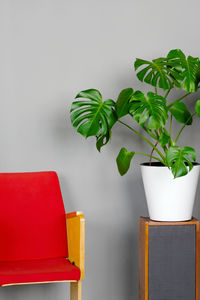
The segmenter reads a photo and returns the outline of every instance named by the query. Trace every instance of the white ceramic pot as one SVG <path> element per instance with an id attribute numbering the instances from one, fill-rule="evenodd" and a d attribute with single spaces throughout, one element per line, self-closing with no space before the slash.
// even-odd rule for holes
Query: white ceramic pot
<path id="1" fill-rule="evenodd" d="M 153 162 L 151 166 L 147 163 L 141 165 L 142 176 L 146 197 L 149 213 L 150 219 L 157 221 L 181 221 L 190 220 L 192 216 L 193 208 L 195 197 L 199 174 L 200 168 L 200 164 L 195 164 L 192 170 L 185 176 L 174 179 L 172 174 L 168 167 L 159 165 L 159 163 L 154 163 Z"/>

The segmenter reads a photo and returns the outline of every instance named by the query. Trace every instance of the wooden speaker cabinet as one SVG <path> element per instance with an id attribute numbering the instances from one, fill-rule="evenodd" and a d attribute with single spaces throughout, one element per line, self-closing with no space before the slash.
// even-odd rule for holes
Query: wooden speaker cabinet
<path id="1" fill-rule="evenodd" d="M 184 222 L 156 222 L 144 217 L 140 217 L 139 250 L 139 300 L 199 300 L 199 220 L 194 218 L 190 221 Z"/>

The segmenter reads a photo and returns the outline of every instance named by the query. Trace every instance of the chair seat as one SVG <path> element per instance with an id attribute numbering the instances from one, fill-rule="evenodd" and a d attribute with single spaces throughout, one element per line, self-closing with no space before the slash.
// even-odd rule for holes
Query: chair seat
<path id="1" fill-rule="evenodd" d="M 65 258 L 53 258 L 49 259 L 25 261 L 0 262 L 0 286 L 6 285 L 19 284 L 47 282 L 62 281 L 76 281 L 80 280 L 80 269 L 72 264 Z"/>

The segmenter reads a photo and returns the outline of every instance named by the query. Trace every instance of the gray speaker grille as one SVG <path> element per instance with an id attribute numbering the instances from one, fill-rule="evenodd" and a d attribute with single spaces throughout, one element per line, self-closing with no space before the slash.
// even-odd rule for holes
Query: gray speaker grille
<path id="1" fill-rule="evenodd" d="M 149 300 L 195 300 L 195 259 L 196 251 L 195 246 L 196 242 L 195 225 L 166 225 L 164 226 L 149 226 Z"/>

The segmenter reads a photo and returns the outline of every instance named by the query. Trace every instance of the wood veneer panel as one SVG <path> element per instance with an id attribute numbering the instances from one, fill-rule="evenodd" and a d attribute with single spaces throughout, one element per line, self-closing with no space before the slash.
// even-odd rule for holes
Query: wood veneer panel
<path id="1" fill-rule="evenodd" d="M 148 300 L 148 224 L 145 219 L 146 218 L 140 217 L 139 232 L 139 299 L 142 300 Z"/>
<path id="2" fill-rule="evenodd" d="M 169 225 L 167 226 L 172 225 L 195 225 L 199 223 L 199 219 L 198 221 L 197 219 L 193 217 L 192 219 L 188 221 L 174 222 L 169 221 L 169 222 L 154 221 L 147 217 L 140 217 L 144 222 L 148 223 L 149 226 L 162 226 Z"/>
<path id="3" fill-rule="evenodd" d="M 199 274 L 199 254 L 200 256 L 199 249 L 199 242 L 200 226 L 200 222 L 198 221 L 196 225 L 196 300 L 199 300 L 199 279 L 200 281 Z"/>

